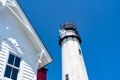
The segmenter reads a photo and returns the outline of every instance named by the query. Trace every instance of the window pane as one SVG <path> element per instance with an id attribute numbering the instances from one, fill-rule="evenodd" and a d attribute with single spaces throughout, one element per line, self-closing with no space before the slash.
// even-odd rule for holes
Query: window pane
<path id="1" fill-rule="evenodd" d="M 81 50 L 79 48 L 79 54 L 81 54 Z"/>
<path id="2" fill-rule="evenodd" d="M 15 58 L 15 62 L 14 66 L 18 67 L 19 69 L 20 61 L 21 59 L 17 57 Z"/>
<path id="3" fill-rule="evenodd" d="M 12 68 L 10 66 L 6 66 L 5 77 L 11 78 L 10 77 L 10 76 Z"/>
<path id="4" fill-rule="evenodd" d="M 65 76 L 65 80 L 69 80 L 69 75 L 67 73 Z"/>
<path id="5" fill-rule="evenodd" d="M 15 56 L 11 54 L 9 56 L 8 63 L 12 65 L 13 65 L 14 60 Z"/>
<path id="6" fill-rule="evenodd" d="M 13 68 L 12 73 L 11 79 L 16 80 L 17 80 L 17 78 L 18 70 Z"/>

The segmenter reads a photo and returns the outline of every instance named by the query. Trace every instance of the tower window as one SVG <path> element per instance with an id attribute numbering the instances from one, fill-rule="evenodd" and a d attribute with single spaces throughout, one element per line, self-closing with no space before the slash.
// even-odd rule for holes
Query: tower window
<path id="1" fill-rule="evenodd" d="M 65 76 L 65 80 L 69 80 L 69 75 L 67 73 Z"/>
<path id="2" fill-rule="evenodd" d="M 79 48 L 79 53 L 81 56 L 81 50 Z"/>
<path id="3" fill-rule="evenodd" d="M 4 76 L 13 80 L 17 80 L 17 76 L 19 69 L 21 59 L 18 57 L 10 53 L 9 55 L 8 62 L 6 66 L 6 68 Z"/>

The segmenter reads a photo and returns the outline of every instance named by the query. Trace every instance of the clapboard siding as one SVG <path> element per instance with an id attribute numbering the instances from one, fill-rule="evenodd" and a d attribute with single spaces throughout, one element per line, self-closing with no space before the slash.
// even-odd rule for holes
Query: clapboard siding
<path id="1" fill-rule="evenodd" d="M 14 52 L 12 53 L 16 55 L 20 55 L 20 56 L 23 62 L 23 63 L 19 64 L 23 66 L 22 67 L 20 66 L 19 74 L 18 75 L 18 79 L 16 80 L 36 80 L 37 66 L 37 59 L 36 55 L 37 55 L 34 51 L 34 53 L 29 51 L 29 50 L 24 48 L 20 49 L 23 54 L 19 53 L 19 50 L 18 52 L 17 48 L 14 47 L 14 44 L 12 44 L 8 41 L 10 40 L 5 39 L 1 39 L 1 41 L 0 39 L 1 43 L 0 47 L 1 45 L 0 52 L 0 80 L 2 79 L 6 79 L 4 76 L 5 68 L 8 58 L 9 52 Z M 32 48 L 28 46 L 27 46 L 27 48 Z M 21 75 L 23 76 L 20 76 Z"/>
<path id="2" fill-rule="evenodd" d="M 3 78 L 4 74 L 4 72 L 7 60 L 8 51 L 9 51 L 7 42 L 5 41 L 6 40 L 0 37 L 0 44 L 1 42 L 0 49 L 0 79 Z"/>
<path id="3" fill-rule="evenodd" d="M 6 60 L 6 56 L 5 52 L 0 51 L 0 78 L 3 76 L 4 68 Z"/>
<path id="4" fill-rule="evenodd" d="M 35 70 L 37 67 L 37 62 L 35 58 L 35 55 L 31 53 L 27 53 L 24 55 L 28 56 L 23 58 L 24 59 L 23 68 L 23 72 L 22 70 L 23 74 L 22 72 L 23 76 L 22 75 L 23 79 L 21 80 L 36 80 L 36 75 L 37 71 Z"/>
<path id="5" fill-rule="evenodd" d="M 8 41 L 4 41 L 3 39 L 1 46 L 0 57 L 0 80 L 4 78 L 5 80 L 4 75 L 5 68 L 8 58 L 9 52 L 16 52 L 13 54 L 18 55 L 18 54 L 21 55 L 21 60 L 22 58 L 23 63 L 19 64 L 23 66 L 21 68 L 20 66 L 19 75 L 23 75 L 21 76 L 16 80 L 36 80 L 37 66 L 37 61 L 35 53 L 30 52 L 29 53 L 27 49 L 25 50 L 26 49 L 21 50 L 23 49 L 20 50 L 23 51 L 23 54 L 20 54 Z"/>
<path id="6" fill-rule="evenodd" d="M 23 74 L 22 79 L 23 80 L 35 80 L 35 76 L 36 76 L 35 72 L 34 72 L 32 67 L 28 64 L 24 62 L 23 72 L 22 76 Z"/>

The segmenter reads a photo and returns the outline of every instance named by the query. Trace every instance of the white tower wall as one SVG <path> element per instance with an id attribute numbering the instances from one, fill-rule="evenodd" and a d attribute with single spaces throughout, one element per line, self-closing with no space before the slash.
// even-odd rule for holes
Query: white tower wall
<path id="1" fill-rule="evenodd" d="M 80 44 L 80 42 L 78 38 L 77 37 L 78 34 L 75 33 L 74 30 L 66 30 L 64 29 L 60 31 L 61 42 L 60 43 L 62 50 L 62 80 L 88 80 L 88 78 L 84 62 L 81 49 Z"/>

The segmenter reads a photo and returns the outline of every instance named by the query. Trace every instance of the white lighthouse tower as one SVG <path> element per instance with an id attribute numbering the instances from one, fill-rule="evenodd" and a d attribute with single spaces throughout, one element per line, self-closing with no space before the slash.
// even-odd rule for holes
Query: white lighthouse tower
<path id="1" fill-rule="evenodd" d="M 81 39 L 74 24 L 70 22 L 66 22 L 68 23 L 64 23 L 61 27 L 59 31 L 60 32 L 60 36 L 59 43 L 62 48 L 62 80 L 88 80 L 88 78 L 84 62 L 81 49 L 80 45 L 81 41 Z"/>

